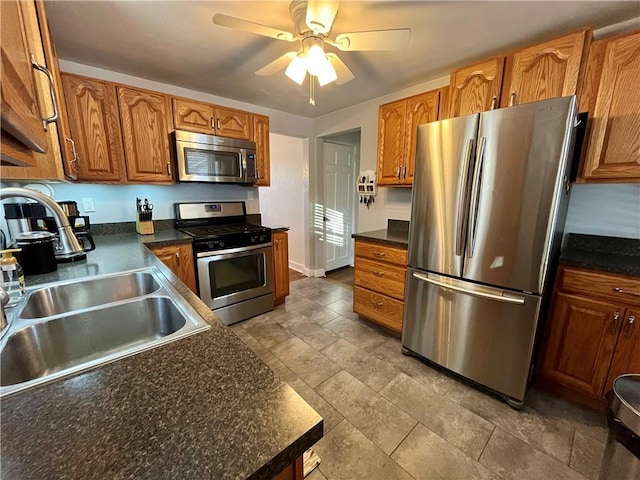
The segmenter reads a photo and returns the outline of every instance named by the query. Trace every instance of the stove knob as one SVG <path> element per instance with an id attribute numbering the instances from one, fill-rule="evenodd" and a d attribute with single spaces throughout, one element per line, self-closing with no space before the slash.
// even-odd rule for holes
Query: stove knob
<path id="1" fill-rule="evenodd" d="M 253 236 L 250 238 L 250 242 L 253 243 L 257 242 L 256 241 L 256 237 L 254 236 Z"/>
<path id="2" fill-rule="evenodd" d="M 259 242 L 264 242 L 265 238 L 265 236 L 264 235 L 260 235 L 259 240 L 261 241 Z"/>
<path id="3" fill-rule="evenodd" d="M 208 242 L 207 244 L 207 248 L 211 249 L 214 248 L 214 242 Z"/>
<path id="4" fill-rule="evenodd" d="M 219 245 L 220 247 L 224 247 L 224 243 L 223 241 L 219 241 Z"/>

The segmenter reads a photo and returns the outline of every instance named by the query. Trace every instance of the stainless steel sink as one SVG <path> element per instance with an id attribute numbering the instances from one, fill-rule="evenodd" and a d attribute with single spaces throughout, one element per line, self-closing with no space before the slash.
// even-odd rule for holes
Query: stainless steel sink
<path id="1" fill-rule="evenodd" d="M 39 289 L 32 292 L 20 316 L 25 319 L 42 318 L 126 299 L 138 297 L 158 291 L 161 287 L 150 272 L 138 271 L 120 275 L 88 279 L 80 284 L 76 282 L 55 285 Z"/>
<path id="2" fill-rule="evenodd" d="M 29 290 L 25 302 L 9 311 L 11 325 L 0 340 L 0 397 L 90 369 L 121 358 L 168 343 L 211 328 L 179 294 L 155 267 L 147 269 L 108 276 L 86 278 L 43 286 Z"/>

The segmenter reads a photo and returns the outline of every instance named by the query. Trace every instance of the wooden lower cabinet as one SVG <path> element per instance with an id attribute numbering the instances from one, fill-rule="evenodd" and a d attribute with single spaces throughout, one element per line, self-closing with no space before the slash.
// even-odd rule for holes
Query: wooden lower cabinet
<path id="1" fill-rule="evenodd" d="M 303 456 L 301 456 L 296 459 L 294 463 L 288 466 L 280 473 L 276 476 L 274 480 L 303 480 L 304 478 Z"/>
<path id="2" fill-rule="evenodd" d="M 640 310 L 634 306 L 640 304 L 640 297 L 636 297 L 636 291 L 640 291 L 640 279 L 623 276 L 564 267 L 560 270 L 547 320 L 538 371 L 539 382 L 542 386 L 562 394 L 570 399 L 595 408 L 603 408 L 606 404 L 605 395 L 610 390 L 614 379 L 624 373 L 640 373 L 640 327 L 636 323 Z"/>
<path id="3" fill-rule="evenodd" d="M 354 290 L 353 307 L 354 312 L 361 316 L 397 333 L 401 333 L 404 304 L 407 252 L 406 248 L 402 248 L 377 244 L 356 239 L 355 248 Z"/>
<path id="4" fill-rule="evenodd" d="M 155 247 L 150 247 L 151 251 L 166 265 L 170 268 L 173 273 L 195 293 L 197 293 L 195 270 L 192 246 L 191 243 L 185 243 L 181 244 Z"/>
<path id="5" fill-rule="evenodd" d="M 285 231 L 272 231 L 273 259 L 273 280 L 274 302 L 276 305 L 284 303 L 286 296 L 290 294 L 289 285 L 289 270 L 288 247 L 288 233 Z"/>

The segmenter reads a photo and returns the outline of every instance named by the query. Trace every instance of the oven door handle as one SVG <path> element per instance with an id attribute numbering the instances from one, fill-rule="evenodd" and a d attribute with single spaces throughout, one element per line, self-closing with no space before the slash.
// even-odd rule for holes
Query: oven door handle
<path id="1" fill-rule="evenodd" d="M 245 247 L 241 247 L 232 249 L 201 252 L 197 253 L 196 258 L 206 258 L 208 257 L 226 255 L 240 253 L 269 248 L 273 245 L 271 242 L 253 246 Z"/>

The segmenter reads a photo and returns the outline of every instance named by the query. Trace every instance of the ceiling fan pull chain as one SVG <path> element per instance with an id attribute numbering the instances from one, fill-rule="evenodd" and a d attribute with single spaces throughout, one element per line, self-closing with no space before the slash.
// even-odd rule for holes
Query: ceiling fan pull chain
<path id="1" fill-rule="evenodd" d="M 310 105 L 315 106 L 315 90 L 314 86 L 315 82 L 315 76 L 311 75 L 309 75 L 310 95 L 310 99 L 309 101 Z"/>

